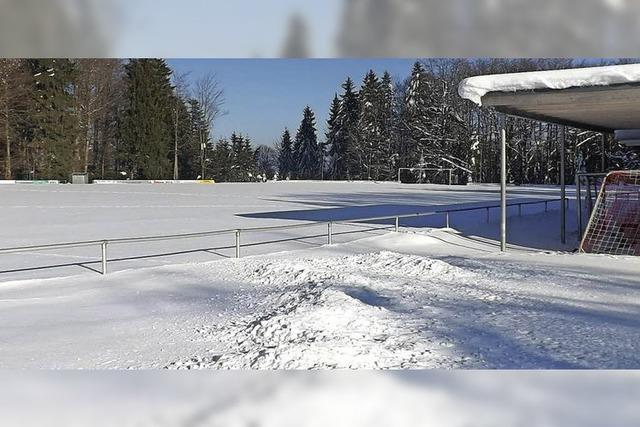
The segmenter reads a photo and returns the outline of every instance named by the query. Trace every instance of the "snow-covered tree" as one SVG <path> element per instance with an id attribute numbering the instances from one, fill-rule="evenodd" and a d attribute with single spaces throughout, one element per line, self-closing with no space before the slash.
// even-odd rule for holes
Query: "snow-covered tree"
<path id="1" fill-rule="evenodd" d="M 341 179 L 350 179 L 357 175 L 360 170 L 360 154 L 358 150 L 359 137 L 358 132 L 358 125 L 360 113 L 360 108 L 358 94 L 354 86 L 352 79 L 348 77 L 342 86 L 343 92 L 340 99 L 339 134 L 339 138 L 343 155 L 341 157 L 341 163 L 337 169 L 337 176 Z"/>
<path id="2" fill-rule="evenodd" d="M 309 105 L 303 110 L 303 117 L 300 126 L 296 135 L 296 141 L 298 165 L 298 173 L 297 175 L 299 179 L 318 179 L 320 175 L 321 162 L 316 129 L 315 116 Z"/>
<path id="3" fill-rule="evenodd" d="M 363 81 L 361 89 L 359 93 L 360 109 L 359 113 L 357 146 L 358 170 L 353 172 L 358 174 L 361 179 L 372 179 L 372 165 L 377 164 L 381 156 L 380 150 L 382 143 L 382 137 L 381 132 L 382 128 L 380 83 L 374 71 L 370 70 L 366 75 Z"/>
<path id="4" fill-rule="evenodd" d="M 326 139 L 325 145 L 329 160 L 329 177 L 332 179 L 339 179 L 340 174 L 339 170 L 343 169 L 344 165 L 343 161 L 345 153 L 344 152 L 344 146 L 340 131 L 340 112 L 341 104 L 337 94 L 335 94 L 331 105 L 327 122 L 327 131 L 325 135 Z"/>
<path id="5" fill-rule="evenodd" d="M 293 144 L 290 134 L 289 130 L 285 128 L 279 145 L 278 160 L 278 179 L 285 180 L 291 178 L 291 175 L 294 168 L 293 159 L 294 161 Z"/>

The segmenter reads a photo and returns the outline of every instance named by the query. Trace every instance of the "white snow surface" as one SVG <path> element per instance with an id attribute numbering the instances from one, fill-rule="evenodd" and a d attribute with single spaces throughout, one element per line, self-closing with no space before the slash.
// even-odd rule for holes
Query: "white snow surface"
<path id="1" fill-rule="evenodd" d="M 230 259 L 233 249 L 225 241 L 204 242 L 215 249 L 201 250 L 176 241 L 160 242 L 149 256 L 142 245 L 111 248 L 110 274 L 103 277 L 94 271 L 97 253 L 76 252 L 30 253 L 2 256 L 0 267 L 0 368 L 166 368 L 170 369 L 291 368 L 640 368 L 639 334 L 640 330 L 640 261 L 636 258 L 573 254 L 553 250 L 575 248 L 576 234 L 570 234 L 568 246 L 558 246 L 557 208 L 552 203 L 546 213 L 542 204 L 524 207 L 521 218 L 514 207 L 509 212 L 510 253 L 498 253 L 497 210 L 491 211 L 488 224 L 485 210 L 450 215 L 452 229 L 440 229 L 444 218 L 437 216 L 424 223 L 403 223 L 403 233 L 375 232 L 334 236 L 334 245 L 326 246 L 326 225 L 314 239 L 286 233 L 243 236 L 245 242 L 274 239 L 273 245 L 242 248 L 245 258 Z M 495 186 L 454 187 L 364 183 L 276 183 L 218 186 L 48 186 L 24 188 L 3 185 L 1 201 L 6 220 L 0 224 L 5 245 L 177 232 L 412 212 L 436 208 L 494 203 L 498 196 Z M 510 188 L 512 199 L 558 196 L 555 187 Z M 334 232 L 357 229 L 336 224 Z"/>
<path id="2" fill-rule="evenodd" d="M 343 244 L 280 254 L 118 272 L 107 276 L 92 275 L 4 283 L 0 291 L 3 325 L 0 329 L 0 368 L 158 368 L 181 369 L 214 368 L 304 369 L 351 368 L 639 368 L 640 282 L 636 274 L 640 261 L 635 258 L 515 251 L 507 255 L 497 254 L 492 246 L 448 231 L 432 230 L 406 233 L 391 233 Z"/>
<path id="3" fill-rule="evenodd" d="M 610 66 L 528 72 L 477 76 L 466 78 L 459 84 L 458 93 L 462 98 L 470 100 L 479 105 L 483 96 L 491 92 L 513 92 L 526 90 L 547 89 L 564 89 L 576 87 L 603 86 L 640 82 L 640 64 L 626 64 Z"/>

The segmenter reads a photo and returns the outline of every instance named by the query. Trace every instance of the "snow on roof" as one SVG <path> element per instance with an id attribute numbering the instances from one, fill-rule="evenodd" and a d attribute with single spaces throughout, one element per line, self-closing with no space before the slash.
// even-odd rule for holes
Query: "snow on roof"
<path id="1" fill-rule="evenodd" d="M 471 100 L 478 105 L 482 105 L 481 98 L 489 92 L 514 92 L 524 90 L 547 89 L 563 89 L 577 87 L 605 86 L 629 83 L 640 83 L 640 64 L 622 65 L 556 70 L 476 76 L 464 79 L 459 85 L 458 92 L 462 98 Z"/>

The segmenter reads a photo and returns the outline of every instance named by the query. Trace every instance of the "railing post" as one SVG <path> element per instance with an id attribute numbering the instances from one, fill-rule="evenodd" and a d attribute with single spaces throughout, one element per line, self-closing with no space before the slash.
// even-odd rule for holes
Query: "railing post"
<path id="1" fill-rule="evenodd" d="M 236 258 L 240 258 L 240 236 L 241 230 L 239 229 L 238 228 L 235 232 L 235 234 Z"/>
<path id="2" fill-rule="evenodd" d="M 397 215 L 395 218 L 395 232 L 399 232 L 399 218 Z"/>
<path id="3" fill-rule="evenodd" d="M 101 243 L 102 264 L 102 274 L 105 275 L 107 274 L 107 246 L 108 242 L 106 240 Z"/>
<path id="4" fill-rule="evenodd" d="M 332 243 L 332 222 L 328 222 L 327 227 L 327 241 L 330 246 Z"/>
<path id="5" fill-rule="evenodd" d="M 445 213 L 446 224 L 446 228 L 450 228 L 449 213 L 447 210 Z"/>

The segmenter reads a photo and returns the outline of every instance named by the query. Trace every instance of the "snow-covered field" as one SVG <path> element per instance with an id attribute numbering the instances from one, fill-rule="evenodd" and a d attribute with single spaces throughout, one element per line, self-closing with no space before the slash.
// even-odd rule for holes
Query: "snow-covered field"
<path id="1" fill-rule="evenodd" d="M 393 183 L 299 182 L 271 182 L 262 184 L 217 184 L 213 185 L 183 184 L 50 185 L 0 185 L 0 207 L 3 219 L 0 223 L 1 248 L 87 240 L 197 232 L 212 230 L 267 226 L 326 220 L 337 220 L 414 213 L 449 207 L 496 205 L 499 201 L 498 187 L 490 185 L 463 187 L 420 185 L 402 185 Z M 196 239 L 109 246 L 110 272 L 138 267 L 212 260 L 234 256 L 234 235 L 224 235 Z M 100 269 L 100 247 L 57 250 L 0 256 L 0 281 L 73 275 Z M 243 255 L 265 254 L 283 250 L 305 249 L 326 243 L 326 228 L 325 224 L 311 228 L 242 234 L 243 245 L 267 241 L 271 244 L 242 247 Z M 488 228 L 485 211 L 451 214 L 452 226 L 477 236 L 496 237 L 498 232 L 498 210 L 493 208 Z M 535 247 L 537 243 L 558 248 L 558 226 L 533 234 L 514 228 L 511 242 Z M 544 187 L 514 188 L 509 197 L 514 200 L 546 199 L 559 197 L 558 189 Z M 362 227 L 335 225 L 334 242 L 343 242 L 367 236 Z M 420 220 L 404 220 L 401 225 L 428 225 L 438 227 L 444 226 L 444 216 L 438 215 Z M 543 205 L 523 207 L 525 214 L 540 212 Z M 564 249 L 572 249 L 576 246 L 575 238 Z M 510 213 L 517 217 L 517 210 L 514 206 Z M 549 208 L 558 209 L 558 203 L 552 203 Z"/>
<path id="2" fill-rule="evenodd" d="M 229 259 L 233 249 L 220 249 L 221 256 L 191 248 L 179 255 L 112 262 L 111 274 L 102 276 L 76 265 L 27 271 L 35 263 L 51 262 L 50 254 L 3 255 L 0 291 L 3 324 L 0 328 L 0 367 L 111 368 L 527 368 L 640 368 L 640 280 L 637 276 L 640 260 L 628 257 L 581 255 L 517 247 L 507 254 L 496 252 L 497 217 L 487 224 L 484 210 L 452 217 L 453 230 L 405 226 L 403 234 L 383 231 L 336 236 L 336 245 L 325 246 L 325 236 L 300 241 L 299 231 L 259 235 L 255 239 L 287 240 L 271 245 L 242 248 L 251 257 Z M 197 186 L 57 186 L 1 188 L 3 207 L 12 219 L 1 224 L 4 246 L 97 238 L 196 231 L 315 220 L 370 216 L 429 210 L 435 205 L 496 203 L 496 187 L 484 186 L 454 188 L 366 183 L 271 183 L 265 184 Z M 512 241 L 527 246 L 557 248 L 556 210 L 545 213 L 539 207 L 511 217 Z M 557 197 L 555 188 L 524 188 L 511 191 L 514 198 Z M 161 253 L 177 252 L 174 240 L 152 249 Z M 141 247 L 127 247 L 121 258 L 133 258 Z M 71 255 L 85 263 L 96 258 L 80 254 Z M 69 254 L 60 253 L 60 264 L 69 264 Z"/>

